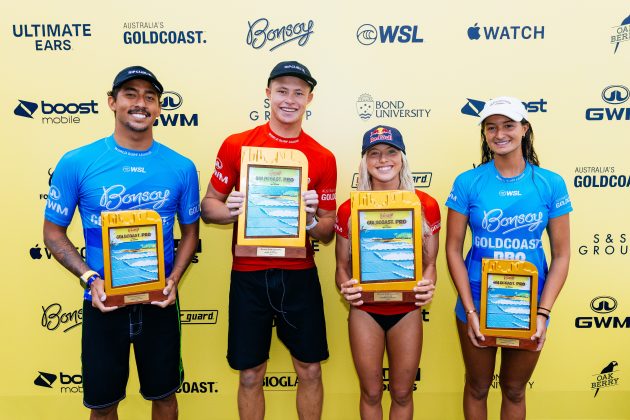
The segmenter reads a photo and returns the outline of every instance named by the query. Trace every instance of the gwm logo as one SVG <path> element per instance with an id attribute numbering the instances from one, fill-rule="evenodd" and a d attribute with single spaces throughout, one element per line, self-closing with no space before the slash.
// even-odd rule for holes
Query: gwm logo
<path id="1" fill-rule="evenodd" d="M 600 296 L 593 299 L 590 304 L 591 308 L 594 312 L 604 314 L 613 312 L 617 307 L 617 301 L 615 298 L 608 296 Z"/>
<path id="2" fill-rule="evenodd" d="M 181 106 L 183 102 L 183 98 L 178 92 L 168 91 L 163 93 L 161 98 L 162 100 L 161 106 L 163 110 L 169 111 L 177 109 Z"/>

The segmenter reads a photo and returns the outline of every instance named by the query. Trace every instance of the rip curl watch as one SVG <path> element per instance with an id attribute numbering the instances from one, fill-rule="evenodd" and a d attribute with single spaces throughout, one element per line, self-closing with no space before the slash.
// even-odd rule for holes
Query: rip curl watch
<path id="1" fill-rule="evenodd" d="M 89 270 L 80 276 L 80 284 L 83 288 L 87 290 L 90 289 L 92 283 L 98 278 L 100 278 L 100 276 L 97 272 L 92 270 Z"/>

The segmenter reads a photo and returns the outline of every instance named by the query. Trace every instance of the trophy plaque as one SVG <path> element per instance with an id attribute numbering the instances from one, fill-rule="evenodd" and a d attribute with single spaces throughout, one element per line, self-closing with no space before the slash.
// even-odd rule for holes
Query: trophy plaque
<path id="1" fill-rule="evenodd" d="M 537 348 L 538 342 L 531 340 L 531 336 L 535 334 L 537 327 L 536 322 L 537 312 L 538 272 L 535 265 L 526 261 L 514 260 L 482 259 L 482 274 L 480 316 L 480 331 L 485 337 L 484 345 L 498 347 L 504 347 L 533 350 Z"/>
<path id="2" fill-rule="evenodd" d="M 237 242 L 235 248 L 235 256 L 290 258 L 306 258 L 306 225 L 305 206 L 301 193 L 307 189 L 308 161 L 305 155 L 298 150 L 290 149 L 242 146 L 240 188 L 245 195 L 244 210 L 239 216 L 238 221 Z"/>
<path id="3" fill-rule="evenodd" d="M 162 229 L 162 219 L 157 212 L 150 210 L 128 210 L 101 213 L 103 247 L 105 292 L 107 296 L 104 306 L 120 306 L 166 300 L 163 290 L 165 286 L 164 248 Z"/>
<path id="4" fill-rule="evenodd" d="M 357 279 L 362 290 L 362 301 L 367 302 L 416 302 L 413 289 L 422 276 L 422 217 L 420 200 L 413 191 L 387 190 L 389 191 L 367 191 L 351 192 L 351 211 L 352 257 L 353 277 Z"/>

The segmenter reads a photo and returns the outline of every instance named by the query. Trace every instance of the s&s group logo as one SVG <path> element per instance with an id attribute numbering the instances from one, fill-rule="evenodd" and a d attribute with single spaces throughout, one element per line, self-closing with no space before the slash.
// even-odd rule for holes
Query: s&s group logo
<path id="1" fill-rule="evenodd" d="M 392 44 L 396 43 L 403 44 L 414 44 L 423 43 L 424 39 L 420 35 L 419 25 L 381 25 L 377 26 L 367 23 L 359 26 L 356 33 L 357 40 L 360 44 L 368 46 L 376 43 L 383 44 Z"/>
<path id="2" fill-rule="evenodd" d="M 599 373 L 592 374 L 593 378 L 590 382 L 591 384 L 591 390 L 595 390 L 594 399 L 598 394 L 601 388 L 606 388 L 616 386 L 619 384 L 619 376 L 618 365 L 617 361 L 611 361 L 602 368 Z"/>
<path id="3" fill-rule="evenodd" d="M 182 106 L 184 101 L 182 95 L 174 91 L 165 91 L 161 97 L 162 112 L 154 122 L 154 126 L 158 126 L 197 127 L 199 124 L 199 114 L 195 113 L 189 114 L 191 113 L 172 112 L 179 110 Z"/>
<path id="4" fill-rule="evenodd" d="M 81 121 L 81 117 L 93 114 L 98 114 L 98 103 L 94 100 L 83 102 L 60 102 L 44 100 L 34 102 L 29 100 L 18 99 L 18 103 L 14 110 L 14 115 L 25 118 L 32 119 L 39 118 L 39 114 L 42 114 L 41 121 L 43 125 L 62 125 L 79 124 Z"/>
<path id="5" fill-rule="evenodd" d="M 251 121 L 257 121 L 261 120 L 268 121 L 270 120 L 270 103 L 268 98 L 265 98 L 262 103 L 262 104 L 259 108 L 250 110 L 249 117 Z M 304 119 L 309 120 L 312 116 L 312 110 L 307 109 L 304 114 Z"/>
<path id="6" fill-rule="evenodd" d="M 268 372 L 265 376 L 263 380 L 263 390 L 268 391 L 296 391 L 298 383 L 298 378 L 296 372 Z"/>
<path id="7" fill-rule="evenodd" d="M 53 389 L 58 389 L 61 394 L 79 394 L 83 393 L 82 382 L 82 374 L 67 374 L 63 372 L 59 372 L 59 375 L 52 373 L 41 371 L 39 371 L 33 382 L 38 387 Z M 55 384 L 58 378 L 59 380 L 58 385 Z"/>
<path id="8" fill-rule="evenodd" d="M 15 38 L 23 38 L 32 40 L 35 51 L 56 51 L 65 52 L 73 50 L 73 42 L 78 39 L 92 37 L 92 28 L 90 23 L 66 23 L 48 24 L 38 23 L 36 24 L 16 24 L 12 25 L 12 33 Z"/>
<path id="9" fill-rule="evenodd" d="M 461 109 L 462 114 L 471 116 L 475 117 L 479 117 L 480 112 L 482 111 L 485 105 L 485 101 L 467 98 L 467 102 Z M 549 103 L 544 99 L 542 98 L 538 100 L 534 100 L 527 102 L 522 102 L 528 113 L 535 113 L 539 112 L 544 113 L 548 112 L 546 105 Z"/>
<path id="10" fill-rule="evenodd" d="M 575 168 L 574 183 L 574 188 L 623 188 L 630 187 L 630 174 L 619 173 L 614 166 L 581 166 Z"/>
<path id="11" fill-rule="evenodd" d="M 606 232 L 600 233 L 593 233 L 589 240 L 581 241 L 578 247 L 578 252 L 580 256 L 599 257 L 624 256 L 628 256 L 628 234 L 624 232 L 616 232 L 614 233 Z"/>
<path id="12" fill-rule="evenodd" d="M 575 318 L 575 327 L 579 329 L 626 329 L 630 328 L 630 316 L 618 316 L 613 314 L 618 307 L 618 302 L 613 296 L 597 296 L 591 300 L 590 307 L 591 313 L 587 315 L 579 316 Z"/>
<path id="13" fill-rule="evenodd" d="M 402 118 L 429 118 L 431 110 L 430 108 L 422 108 L 408 103 L 398 98 L 379 98 L 375 99 L 371 94 L 363 93 L 358 98 L 356 102 L 356 109 L 358 117 L 365 121 L 375 118 L 401 119 Z"/>
<path id="14" fill-rule="evenodd" d="M 123 23 L 123 32 L 122 36 L 124 45 L 174 45 L 178 46 L 183 45 L 198 45 L 207 43 L 206 36 L 206 31 L 198 28 L 187 28 L 183 29 L 179 28 L 168 28 L 166 24 L 162 21 L 137 21 L 133 22 L 127 22 Z"/>
<path id="15" fill-rule="evenodd" d="M 613 54 L 616 54 L 622 42 L 626 42 L 630 40 L 630 15 L 622 20 L 619 26 L 615 26 L 612 28 L 612 32 L 610 36 L 610 42 L 614 47 Z"/>
<path id="16" fill-rule="evenodd" d="M 630 97 L 630 89 L 623 85 L 609 85 L 602 90 L 601 96 L 602 100 L 606 105 L 598 107 L 587 108 L 585 112 L 585 117 L 587 121 L 600 121 L 604 120 L 611 121 L 615 120 L 619 121 L 623 120 L 628 121 L 630 120 L 630 108 L 619 106 L 627 102 Z"/>
<path id="17" fill-rule="evenodd" d="M 314 32 L 314 20 L 308 20 L 289 23 L 278 26 L 272 23 L 266 17 L 262 17 L 255 20 L 247 22 L 248 28 L 246 39 L 246 44 L 250 46 L 254 49 L 268 48 L 269 51 L 273 51 L 288 44 L 296 44 L 303 48 L 309 41 L 311 36 Z"/>
<path id="18" fill-rule="evenodd" d="M 540 26 L 534 25 L 508 25 L 478 26 L 478 22 L 469 27 L 467 31 L 467 35 L 470 40 L 479 40 L 481 39 L 491 41 L 516 40 L 522 40 L 526 41 L 533 40 L 540 40 L 545 38 L 545 29 L 544 25 Z"/>

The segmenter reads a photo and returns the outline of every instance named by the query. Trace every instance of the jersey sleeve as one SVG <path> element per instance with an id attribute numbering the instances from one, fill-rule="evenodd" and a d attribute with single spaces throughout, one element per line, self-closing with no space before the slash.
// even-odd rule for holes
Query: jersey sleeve
<path id="1" fill-rule="evenodd" d="M 553 218 L 561 216 L 570 212 L 573 210 L 571 202 L 566 185 L 561 176 L 555 174 L 552 185 L 552 193 L 549 214 L 548 218 Z"/>
<path id="2" fill-rule="evenodd" d="M 435 235 L 440 231 L 441 227 L 441 217 L 439 205 L 437 201 L 434 198 L 427 194 L 416 190 L 416 193 L 419 197 L 421 201 L 424 219 L 429 229 L 428 236 Z"/>
<path id="3" fill-rule="evenodd" d="M 460 174 L 455 180 L 452 188 L 446 201 L 445 205 L 450 208 L 464 215 L 469 216 L 469 192 L 463 174 Z"/>
<path id="4" fill-rule="evenodd" d="M 66 153 L 56 166 L 53 174 L 46 204 L 45 215 L 45 219 L 60 226 L 66 227 L 71 223 L 75 209 L 77 205 L 79 197 L 79 189 L 78 168 L 75 162 Z"/>
<path id="5" fill-rule="evenodd" d="M 344 238 L 349 239 L 348 223 L 350 216 L 351 208 L 349 199 L 338 208 L 334 229 L 336 232 L 338 234 Z"/>
<path id="6" fill-rule="evenodd" d="M 220 194 L 229 194 L 232 190 L 237 185 L 239 176 L 239 169 L 241 148 L 229 136 L 223 143 L 220 148 L 215 161 L 215 168 L 211 180 L 212 185 Z"/>
<path id="7" fill-rule="evenodd" d="M 199 219 L 200 215 L 199 188 L 199 183 L 195 165 L 189 160 L 184 168 L 182 191 L 178 205 L 177 213 L 179 222 L 183 224 L 189 224 L 193 223 Z"/>
<path id="8" fill-rule="evenodd" d="M 318 165 L 321 179 L 315 187 L 316 190 L 319 196 L 319 207 L 324 210 L 335 211 L 336 207 L 336 195 L 337 173 L 336 160 L 333 154 L 331 153 L 326 156 L 326 162 L 310 162 L 308 163 Z"/>

